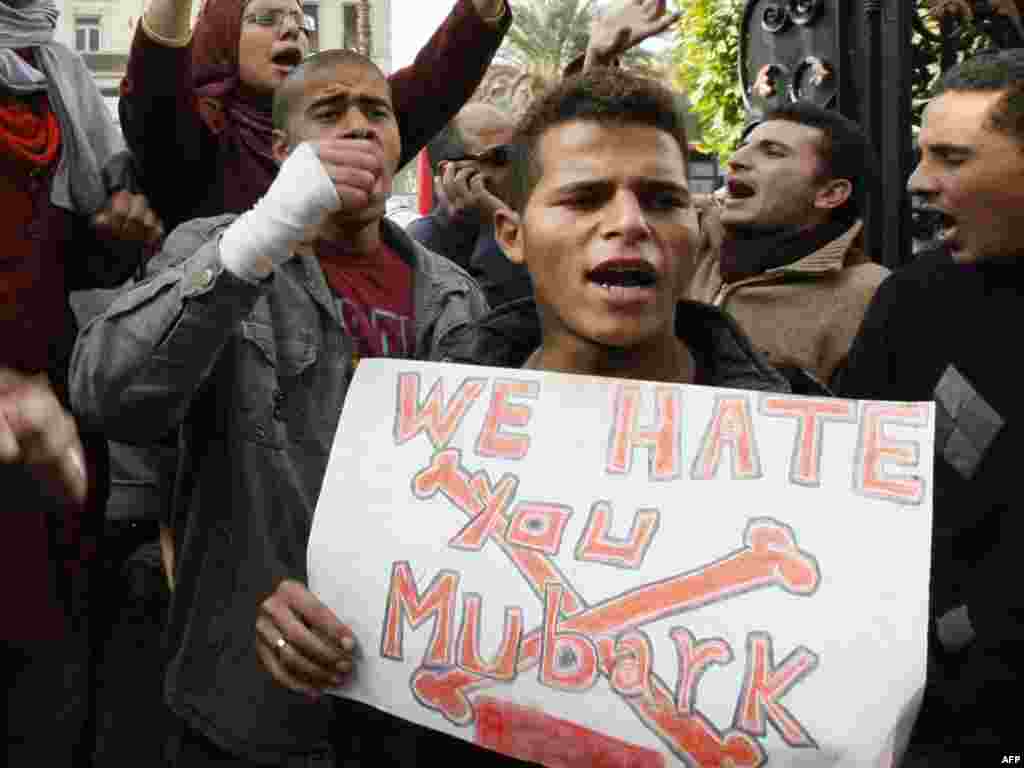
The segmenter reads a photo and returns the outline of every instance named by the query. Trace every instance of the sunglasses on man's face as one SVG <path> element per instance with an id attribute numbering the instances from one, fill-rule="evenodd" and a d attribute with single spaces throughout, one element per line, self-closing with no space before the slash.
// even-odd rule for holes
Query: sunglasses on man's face
<path id="1" fill-rule="evenodd" d="M 467 154 L 460 157 L 450 158 L 448 162 L 457 162 L 467 160 L 472 160 L 480 163 L 498 166 L 503 166 L 508 165 L 511 160 L 512 149 L 511 145 L 498 145 L 476 154 Z"/>

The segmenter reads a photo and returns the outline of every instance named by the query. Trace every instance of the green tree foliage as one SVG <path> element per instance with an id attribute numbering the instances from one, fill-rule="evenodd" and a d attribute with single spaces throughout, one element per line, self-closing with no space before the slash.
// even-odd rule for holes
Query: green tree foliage
<path id="1" fill-rule="evenodd" d="M 700 149 L 728 158 L 739 138 L 745 121 L 745 113 L 738 74 L 739 34 L 745 0 L 672 0 L 683 14 L 675 28 L 678 42 L 672 53 L 676 85 L 686 92 L 700 127 Z"/>
<path id="2" fill-rule="evenodd" d="M 502 58 L 516 65 L 521 71 L 526 72 L 543 83 L 550 82 L 558 78 L 566 65 L 586 50 L 589 28 L 593 18 L 592 0 L 521 0 L 512 4 L 515 19 L 507 34 L 500 52 Z"/>
<path id="3" fill-rule="evenodd" d="M 513 0 L 511 4 L 514 12 L 513 23 L 499 52 L 499 57 L 531 76 L 537 86 L 545 86 L 560 78 L 566 66 L 586 52 L 590 27 L 607 3 L 599 0 Z M 635 49 L 626 53 L 622 58 L 623 67 L 643 69 L 651 64 L 651 55 L 646 51 Z"/>
<path id="4" fill-rule="evenodd" d="M 725 158 L 733 151 L 746 120 L 738 71 L 740 26 L 745 5 L 745 0 L 672 0 L 684 14 L 676 26 L 677 43 L 673 52 L 673 67 L 676 85 L 686 92 L 701 129 L 701 148 Z M 919 126 L 923 107 L 940 73 L 944 45 L 948 64 L 952 64 L 1006 36 L 991 9 L 985 14 L 976 14 L 972 3 L 966 0 L 893 0 L 914 3 L 917 9 L 907 61 L 912 68 L 912 115 L 914 130 Z M 944 4 L 963 8 L 963 12 L 946 19 L 943 30 L 928 6 Z"/>

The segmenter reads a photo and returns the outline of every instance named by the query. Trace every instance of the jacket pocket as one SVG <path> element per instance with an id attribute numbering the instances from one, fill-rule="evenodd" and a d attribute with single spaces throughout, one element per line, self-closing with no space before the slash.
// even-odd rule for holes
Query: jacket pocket
<path id="1" fill-rule="evenodd" d="M 301 425 L 292 423 L 295 417 L 289 403 L 302 385 L 303 374 L 317 361 L 319 351 L 315 336 L 312 331 L 300 328 L 289 329 L 286 333 L 275 335 L 275 329 L 271 325 L 255 321 L 243 321 L 237 355 L 233 400 L 236 404 L 236 428 L 241 438 L 273 448 L 282 448 L 291 435 L 301 431 Z"/>

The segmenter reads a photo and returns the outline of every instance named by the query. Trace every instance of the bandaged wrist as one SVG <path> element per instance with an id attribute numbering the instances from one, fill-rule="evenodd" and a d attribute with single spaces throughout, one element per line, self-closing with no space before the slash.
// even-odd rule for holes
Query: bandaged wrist
<path id="1" fill-rule="evenodd" d="M 304 143 L 295 148 L 282 165 L 274 182 L 264 197 L 249 211 L 239 217 L 225 231 L 220 242 L 220 255 L 223 266 L 239 278 L 254 282 L 266 278 L 274 268 L 291 257 L 294 247 L 314 232 L 326 216 L 340 208 L 341 203 L 333 183 L 310 144 Z"/>

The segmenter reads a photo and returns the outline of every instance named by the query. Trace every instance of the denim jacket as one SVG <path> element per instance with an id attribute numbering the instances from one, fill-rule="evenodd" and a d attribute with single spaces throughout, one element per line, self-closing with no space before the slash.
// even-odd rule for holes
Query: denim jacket
<path id="1" fill-rule="evenodd" d="M 287 756 L 327 749 L 332 707 L 327 701 L 315 702 L 279 687 L 257 660 L 254 628 L 259 605 L 285 577 L 305 581 L 307 541 L 332 442 L 354 366 L 352 340 L 345 334 L 336 304 L 310 246 L 302 246 L 262 284 L 249 284 L 221 268 L 218 246 L 220 235 L 234 216 L 189 221 L 175 230 L 149 268 L 146 280 L 118 295 L 105 313 L 84 327 L 75 347 L 70 372 L 72 404 L 85 425 L 102 429 L 112 441 L 150 443 L 181 425 L 188 448 L 176 506 L 176 583 L 169 619 L 169 666 L 165 690 L 171 708 L 192 726 L 229 751 L 253 761 L 281 764 Z M 389 221 L 382 220 L 382 239 L 413 267 L 416 358 L 436 359 L 443 338 L 487 312 L 481 289 L 460 268 L 420 246 Z M 359 510 L 351 510 L 354 525 L 360 522 Z"/>

